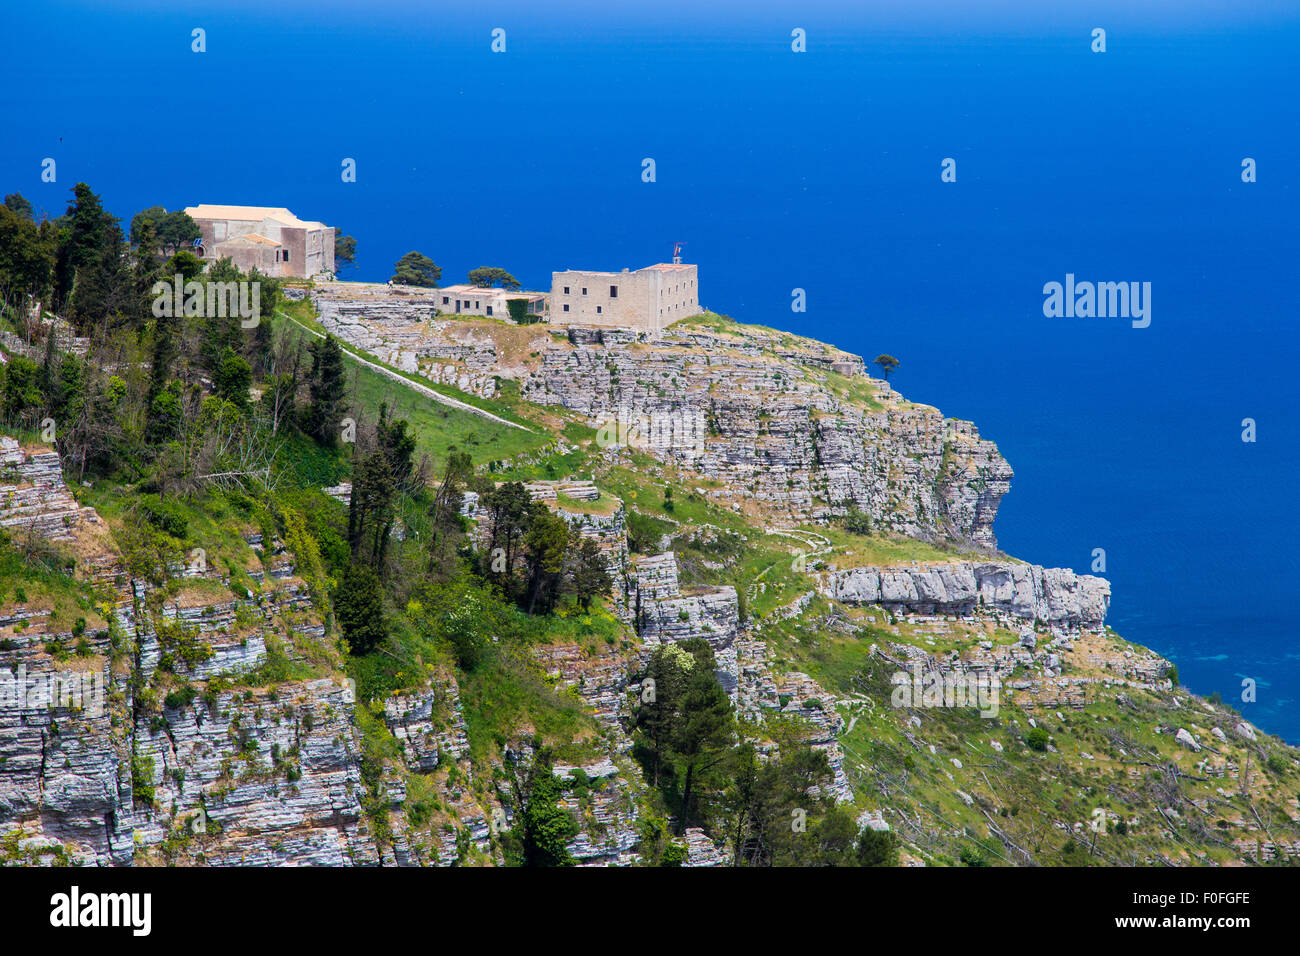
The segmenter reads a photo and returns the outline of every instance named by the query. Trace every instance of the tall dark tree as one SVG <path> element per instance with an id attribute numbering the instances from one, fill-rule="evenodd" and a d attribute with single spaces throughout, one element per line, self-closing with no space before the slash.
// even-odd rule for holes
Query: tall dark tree
<path id="1" fill-rule="evenodd" d="M 154 445 L 175 438 L 179 407 L 179 387 L 165 401 L 159 403 L 159 398 L 167 387 L 172 378 L 179 351 L 181 316 L 163 314 L 153 317 L 149 383 L 146 394 L 146 441 Z M 152 288 L 151 275 L 162 278 L 161 266 L 150 268 L 149 263 L 157 259 L 153 248 L 153 223 L 147 221 L 142 227 L 142 243 L 136 247 L 136 289 L 147 295 Z"/>
<path id="2" fill-rule="evenodd" d="M 257 283 L 259 291 L 259 305 L 258 322 L 247 336 L 246 355 L 257 377 L 263 377 L 269 374 L 273 361 L 274 336 L 272 320 L 279 303 L 281 291 L 281 283 L 278 279 L 264 275 L 255 268 L 249 274 L 247 280 L 251 283 Z"/>
<path id="3" fill-rule="evenodd" d="M 56 254 L 53 228 L 47 224 L 38 227 L 30 218 L 6 205 L 0 206 L 0 299 L 10 303 L 17 309 L 25 306 L 28 294 L 41 302 L 49 295 L 52 286 Z"/>
<path id="4" fill-rule="evenodd" d="M 373 448 L 362 454 L 359 444 L 354 452 L 353 481 L 349 512 L 348 537 L 353 559 L 366 564 L 382 576 L 390 538 L 396 517 L 396 503 L 399 495 L 411 491 L 415 438 L 407 432 L 408 424 L 405 420 L 390 420 L 386 402 L 381 407 Z"/>
<path id="5" fill-rule="evenodd" d="M 109 228 L 115 225 L 115 220 L 103 208 L 100 198 L 84 183 L 78 183 L 73 188 L 74 197 L 61 224 L 61 233 L 55 271 L 55 293 L 56 304 L 66 303 L 71 298 L 81 270 L 93 264 L 101 262 L 104 248 L 107 244 Z"/>
<path id="6" fill-rule="evenodd" d="M 135 277 L 121 229 L 113 220 L 104 227 L 96 256 L 77 267 L 75 290 L 72 297 L 72 316 L 82 330 L 97 327 L 105 330 L 122 327 L 141 328 L 148 313 L 148 300 L 137 291 Z"/>
<path id="7" fill-rule="evenodd" d="M 342 350 L 332 335 L 325 338 L 314 342 L 307 348 L 313 364 L 308 377 L 309 400 L 305 411 L 304 430 L 322 444 L 334 444 L 339 439 L 341 423 L 346 407 L 344 391 L 344 370 Z"/>
<path id="8" fill-rule="evenodd" d="M 465 535 L 464 525 L 460 513 L 466 486 L 473 472 L 472 462 L 468 453 L 456 451 L 453 447 L 449 452 L 442 480 L 437 488 L 429 513 L 431 528 L 428 546 L 430 572 L 437 578 L 445 578 L 451 575 L 455 567 L 455 554 Z"/>
<path id="9" fill-rule="evenodd" d="M 651 784 L 656 787 L 660 786 L 664 769 L 669 769 L 670 747 L 678 717 L 680 702 L 689 663 L 683 659 L 684 652 L 674 644 L 661 644 L 652 652 L 642 679 L 642 696 L 635 712 L 636 743 L 644 755 Z"/>
<path id="10" fill-rule="evenodd" d="M 609 574 L 605 557 L 598 545 L 591 538 L 586 538 L 573 529 L 570 534 L 571 544 L 568 554 L 566 572 L 566 588 L 584 609 L 589 608 L 593 598 L 610 593 L 613 583 Z"/>
<path id="11" fill-rule="evenodd" d="M 377 573 L 366 564 L 354 561 L 348 565 L 334 593 L 333 601 L 335 614 L 351 652 L 358 655 L 369 653 L 380 645 L 387 637 L 382 586 Z"/>
<path id="12" fill-rule="evenodd" d="M 549 753 L 544 748 L 537 753 L 523 784 L 515 788 L 519 809 L 519 820 L 522 825 L 522 861 L 525 866 L 538 867 L 571 866 L 575 862 L 567 848 L 568 843 L 578 832 L 578 824 L 571 814 L 557 803 L 564 793 L 561 783 L 554 775 Z"/>
<path id="13" fill-rule="evenodd" d="M 534 503 L 531 509 L 528 528 L 524 535 L 526 580 L 524 606 L 527 613 L 550 613 L 559 598 L 566 556 L 570 541 L 568 526 L 564 520 L 539 503 Z"/>
<path id="14" fill-rule="evenodd" d="M 414 455 L 416 447 L 415 435 L 409 431 L 409 423 L 403 419 L 390 419 L 388 405 L 383 401 L 380 410 L 380 415 L 376 433 L 377 445 L 384 455 L 393 478 L 396 489 L 401 493 L 409 493 L 413 491 L 414 467 Z"/>
<path id="15" fill-rule="evenodd" d="M 687 675 L 679 707 L 679 719 L 670 745 L 682 779 L 678 834 L 700 816 L 703 795 L 716 787 L 711 772 L 721 765 L 734 741 L 734 716 L 730 699 L 715 675 L 716 662 L 711 648 L 702 639 L 691 639 L 680 644 L 694 656 L 696 664 Z"/>
<path id="16" fill-rule="evenodd" d="M 396 484 L 386 457 L 382 449 L 375 449 L 363 454 L 358 446 L 354 452 L 352 487 L 349 510 L 348 537 L 353 560 L 364 564 L 378 572 L 386 556 L 388 539 L 394 518 L 394 501 L 396 494 Z"/>
<path id="17" fill-rule="evenodd" d="M 723 770 L 735 739 L 735 723 L 731 701 L 715 676 L 716 662 L 712 649 L 703 639 L 694 638 L 655 648 L 643 677 L 643 692 L 634 717 L 638 749 L 654 783 L 665 790 L 665 797 L 677 812 L 678 833 L 709 816 L 725 785 Z M 653 680 L 653 692 L 646 694 L 644 680 Z"/>
<path id="18" fill-rule="evenodd" d="M 522 538 L 527 529 L 532 499 L 525 487 L 518 480 L 504 483 L 480 497 L 479 507 L 485 512 L 490 535 L 486 558 L 486 576 L 500 587 L 508 598 L 514 599 L 514 571 L 520 555 Z"/>
<path id="19" fill-rule="evenodd" d="M 31 202 L 21 195 L 21 193 L 15 192 L 5 196 L 3 203 L 5 207 L 21 216 L 25 218 L 34 220 L 34 208 Z"/>
<path id="20" fill-rule="evenodd" d="M 76 416 L 84 399 L 88 375 L 85 361 L 71 352 L 60 353 L 48 348 L 46 364 L 42 377 L 44 382 L 43 388 L 49 413 L 57 422 L 68 423 Z M 53 336 L 47 341 L 52 342 Z"/>

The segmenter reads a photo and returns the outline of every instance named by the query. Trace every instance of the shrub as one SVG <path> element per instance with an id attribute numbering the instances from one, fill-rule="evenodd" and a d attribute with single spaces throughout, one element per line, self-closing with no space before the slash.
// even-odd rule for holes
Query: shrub
<path id="1" fill-rule="evenodd" d="M 650 554 L 658 551 L 661 538 L 669 530 L 670 525 L 663 521 L 636 511 L 628 511 L 627 516 L 627 533 L 629 550 L 638 554 Z"/>
<path id="2" fill-rule="evenodd" d="M 140 515 L 151 525 L 174 538 L 185 539 L 188 527 L 188 520 L 175 506 L 162 500 L 158 495 L 142 495 L 139 505 Z"/>
<path id="3" fill-rule="evenodd" d="M 960 862 L 967 866 L 974 867 L 987 867 L 988 863 L 978 849 L 971 846 L 963 846 L 959 852 L 959 856 Z"/>
<path id="4" fill-rule="evenodd" d="M 1026 742 L 1030 749 L 1041 752 L 1046 751 L 1050 737 L 1046 730 L 1040 727 L 1035 727 L 1030 730 L 1026 736 Z"/>
<path id="5" fill-rule="evenodd" d="M 890 867 L 898 865 L 898 849 L 895 834 L 891 831 L 878 831 L 867 827 L 859 836 L 857 844 L 857 861 L 859 866 L 868 867 Z"/>
<path id="6" fill-rule="evenodd" d="M 661 867 L 680 867 L 686 864 L 689 858 L 687 845 L 670 840 L 665 846 L 661 858 Z"/>
<path id="7" fill-rule="evenodd" d="M 169 709 L 178 709 L 191 705 L 198 693 L 192 685 L 186 683 L 169 692 L 164 699 L 164 706 Z"/>

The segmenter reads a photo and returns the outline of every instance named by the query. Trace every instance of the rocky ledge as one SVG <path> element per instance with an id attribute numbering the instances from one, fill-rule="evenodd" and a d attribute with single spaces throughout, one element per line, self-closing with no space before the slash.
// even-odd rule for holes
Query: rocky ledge
<path id="1" fill-rule="evenodd" d="M 919 567 L 865 567 L 822 572 L 816 587 L 823 596 L 851 604 L 878 604 L 892 611 L 973 617 L 977 612 L 1004 616 L 1024 622 L 1040 622 L 1055 629 L 1096 629 L 1102 625 L 1110 603 L 1110 585 L 1106 580 L 1065 569 L 1047 569 L 1038 566 L 1008 562 L 988 562 Z"/>

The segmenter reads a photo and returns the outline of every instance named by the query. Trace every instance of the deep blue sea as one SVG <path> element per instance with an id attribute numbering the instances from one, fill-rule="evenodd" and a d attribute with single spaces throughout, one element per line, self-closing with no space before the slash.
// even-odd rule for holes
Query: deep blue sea
<path id="1" fill-rule="evenodd" d="M 702 304 L 720 313 L 821 338 L 868 357 L 887 351 L 903 361 L 893 381 L 906 396 L 976 422 L 1017 470 L 996 527 L 1002 548 L 1029 561 L 1088 572 L 1094 548 L 1105 548 L 1114 628 L 1172 658 L 1193 690 L 1220 694 L 1261 726 L 1300 744 L 1300 643 L 1297 639 L 1300 441 L 1297 409 L 1300 133 L 1300 10 L 1295 3 L 910 3 L 748 2 L 364 3 L 72 3 L 53 0 L 2 11 L 0 192 L 20 191 L 51 213 L 62 212 L 75 182 L 86 180 L 121 218 L 156 203 L 171 209 L 201 202 L 285 206 L 358 237 L 358 279 L 386 279 L 396 258 L 415 248 L 433 257 L 451 283 L 477 265 L 503 265 L 531 288 L 547 289 L 553 268 L 623 269 L 665 260 L 677 240 L 700 269 Z M 1151 325 L 1138 330 L 1122 319 L 1044 318 L 1042 286 L 1069 273 L 1081 280 L 1151 282 Z M 40 182 L 43 158 L 57 160 L 57 183 Z M 942 159 L 956 159 L 957 182 L 940 182 Z M 806 289 L 807 312 L 790 311 L 792 289 Z M 807 53 L 791 52 L 792 29 L 806 30 Z M 1257 681 L 1257 701 L 1240 702 L 1243 678 Z M 357 161 L 357 183 L 341 181 L 343 158 Z M 1256 160 L 1258 182 L 1240 180 L 1245 157 Z M 1256 420 L 1257 442 L 1241 441 L 1243 418 Z M 505 29 L 506 52 L 490 51 L 492 29 Z M 1093 28 L 1106 29 L 1106 52 L 1091 51 Z M 642 159 L 655 160 L 657 182 L 642 183 Z M 193 28 L 205 30 L 206 53 L 191 52 Z"/>

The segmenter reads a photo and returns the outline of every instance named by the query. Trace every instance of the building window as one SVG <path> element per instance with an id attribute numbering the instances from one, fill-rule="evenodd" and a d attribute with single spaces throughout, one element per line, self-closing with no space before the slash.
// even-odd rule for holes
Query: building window
<path id="1" fill-rule="evenodd" d="M 618 298 L 618 287 L 615 285 L 610 285 L 610 298 Z"/>
<path id="2" fill-rule="evenodd" d="M 449 297 L 445 296 L 443 297 L 442 298 L 442 304 L 446 305 L 449 304 Z"/>
<path id="3" fill-rule="evenodd" d="M 566 286 L 564 287 L 563 288 L 563 294 L 567 295 L 570 294 L 570 287 Z"/>
<path id="4" fill-rule="evenodd" d="M 571 310 L 569 304 L 564 304 L 563 307 L 563 311 L 567 313 Z"/>
<path id="5" fill-rule="evenodd" d="M 583 287 L 581 291 L 581 295 L 585 296 L 589 293 L 586 287 Z"/>
<path id="6" fill-rule="evenodd" d="M 486 315 L 489 317 L 493 315 L 493 307 L 489 305 L 486 309 Z"/>
<path id="7" fill-rule="evenodd" d="M 597 306 L 596 310 L 597 314 L 602 314 L 602 310 L 603 311 L 601 306 Z"/>
<path id="8" fill-rule="evenodd" d="M 283 261 L 287 263 L 290 261 L 290 254 L 288 248 L 283 251 Z"/>

